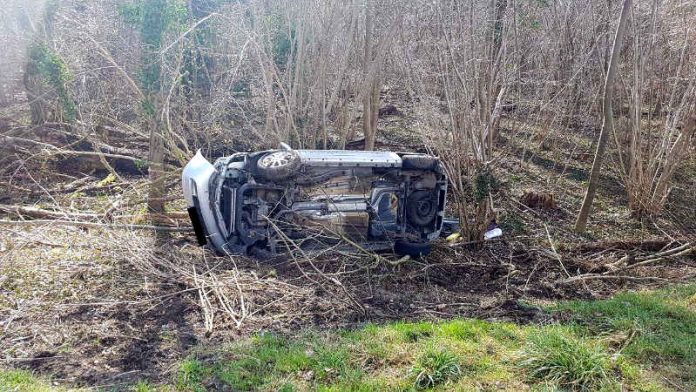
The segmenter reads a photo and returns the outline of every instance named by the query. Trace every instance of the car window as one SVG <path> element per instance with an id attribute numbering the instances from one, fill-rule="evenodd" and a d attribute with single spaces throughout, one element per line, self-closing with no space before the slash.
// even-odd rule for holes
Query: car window
<path id="1" fill-rule="evenodd" d="M 398 198 L 396 194 L 392 192 L 386 192 L 381 194 L 378 200 L 377 205 L 377 217 L 379 221 L 384 222 L 395 222 L 397 217 L 398 209 Z"/>

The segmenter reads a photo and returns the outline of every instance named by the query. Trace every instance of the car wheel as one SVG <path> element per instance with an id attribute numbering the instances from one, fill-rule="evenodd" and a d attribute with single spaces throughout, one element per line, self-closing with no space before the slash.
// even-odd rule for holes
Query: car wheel
<path id="1" fill-rule="evenodd" d="M 267 154 L 257 161 L 257 172 L 263 177 L 269 180 L 274 181 L 284 180 L 292 177 L 299 168 L 301 161 L 300 156 L 294 151 L 278 151 Z"/>
<path id="2" fill-rule="evenodd" d="M 416 258 L 428 255 L 432 250 L 432 246 L 430 243 L 418 242 L 413 242 L 402 240 L 397 240 L 394 244 L 394 253 L 401 256 L 408 256 Z"/>
<path id="3" fill-rule="evenodd" d="M 406 217 L 411 224 L 417 227 L 424 227 L 430 225 L 437 215 L 438 209 L 438 203 L 437 194 L 431 191 L 420 190 L 414 192 L 408 196 L 406 203 Z"/>
<path id="4" fill-rule="evenodd" d="M 429 170 L 433 170 L 437 167 L 438 159 L 434 157 L 425 155 L 403 155 L 402 158 L 402 168 L 405 169 Z"/>

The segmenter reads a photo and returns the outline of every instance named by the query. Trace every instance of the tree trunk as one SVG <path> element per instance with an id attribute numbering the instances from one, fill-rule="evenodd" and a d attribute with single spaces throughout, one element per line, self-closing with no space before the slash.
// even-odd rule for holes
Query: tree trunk
<path id="1" fill-rule="evenodd" d="M 378 77 L 375 77 L 369 90 L 366 94 L 366 100 L 364 107 L 368 108 L 364 119 L 365 146 L 364 149 L 367 151 L 371 151 L 375 148 L 379 108 L 381 85 Z"/>
<path id="2" fill-rule="evenodd" d="M 575 224 L 575 230 L 579 232 L 584 232 L 586 228 L 588 218 L 591 211 L 592 203 L 597 190 L 601 167 L 604 157 L 609 133 L 613 130 L 612 90 L 619 60 L 626 23 L 632 4 L 632 0 L 624 0 L 616 33 L 612 49 L 604 87 L 603 110 L 603 120 L 596 151 L 589 179 L 588 188 Z"/>
<path id="3" fill-rule="evenodd" d="M 501 98 L 502 85 L 498 74 L 502 72 L 505 64 L 503 43 L 504 31 L 504 18 L 508 5 L 508 0 L 494 0 L 494 22 L 492 28 L 492 49 L 490 55 L 490 59 L 488 73 L 488 77 L 486 113 L 486 124 L 492 125 L 495 121 L 495 125 L 489 128 L 488 141 L 489 152 L 492 152 L 493 141 L 497 139 L 496 131 L 497 129 L 497 121 L 494 117 L 494 113 Z"/>
<path id="4" fill-rule="evenodd" d="M 31 66 L 28 65 L 23 80 L 31 116 L 31 125 L 42 125 L 48 122 L 48 113 L 40 88 L 40 82 L 37 75 L 33 75 L 30 70 Z"/>
<path id="5" fill-rule="evenodd" d="M 161 223 L 161 217 L 164 215 L 165 209 L 164 197 L 166 192 L 165 187 L 163 166 L 165 149 L 164 148 L 164 142 L 160 127 L 156 120 L 150 119 L 148 126 L 150 128 L 149 149 L 149 164 L 148 169 L 150 184 L 148 192 L 148 199 L 147 203 L 149 216 L 152 225 L 156 226 Z M 156 232 L 156 238 L 157 244 L 161 244 L 167 237 L 167 232 Z"/>
<path id="6" fill-rule="evenodd" d="M 374 92 L 377 75 L 370 69 L 373 64 L 372 42 L 373 34 L 373 7 L 371 1 L 368 1 L 365 10 L 365 32 L 363 73 L 365 79 L 362 92 L 363 96 L 363 131 L 365 139 L 365 150 L 373 150 L 375 142 L 375 129 L 373 129 L 373 115 L 376 115 L 373 112 L 375 106 L 374 99 Z"/>

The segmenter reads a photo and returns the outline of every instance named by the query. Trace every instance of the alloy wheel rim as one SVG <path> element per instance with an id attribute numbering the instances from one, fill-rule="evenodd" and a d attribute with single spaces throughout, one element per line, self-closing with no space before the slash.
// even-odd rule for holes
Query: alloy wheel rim
<path id="1" fill-rule="evenodd" d="M 280 167 L 288 165 L 291 161 L 292 155 L 286 152 L 277 152 L 268 155 L 261 160 L 260 164 L 264 167 Z"/>

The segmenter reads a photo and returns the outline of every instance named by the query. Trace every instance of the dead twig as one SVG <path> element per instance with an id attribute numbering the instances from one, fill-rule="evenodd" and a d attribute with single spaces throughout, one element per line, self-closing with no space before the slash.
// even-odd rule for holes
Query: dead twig
<path id="1" fill-rule="evenodd" d="M 361 310 L 363 314 L 366 312 L 364 306 L 348 292 L 347 288 L 343 284 L 342 282 L 334 277 L 329 277 L 314 264 L 311 259 L 301 247 L 290 238 L 270 219 L 266 217 L 266 221 L 270 224 L 279 237 L 289 246 L 293 248 L 301 254 L 303 258 L 307 261 L 314 271 L 323 278 L 337 286 L 342 290 L 351 303 L 355 305 Z M 306 273 L 301 267 L 293 252 L 289 252 L 295 263 L 299 268 L 301 273 L 308 279 L 317 284 L 323 287 L 320 283 L 310 277 Z M 325 291 L 332 293 L 329 289 Z"/>
<path id="2" fill-rule="evenodd" d="M 565 267 L 562 261 L 562 259 L 560 255 L 557 251 L 552 239 L 550 233 L 546 224 L 544 224 L 548 240 L 552 250 L 562 269 L 569 278 L 571 276 Z"/>

